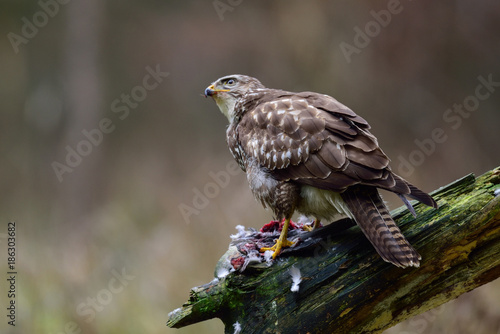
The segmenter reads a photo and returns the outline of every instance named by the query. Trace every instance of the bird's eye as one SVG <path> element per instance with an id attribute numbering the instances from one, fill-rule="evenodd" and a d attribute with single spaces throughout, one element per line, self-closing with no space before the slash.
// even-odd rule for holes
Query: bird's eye
<path id="1" fill-rule="evenodd" d="M 227 85 L 234 85 L 236 82 L 236 80 L 234 79 L 228 79 L 226 82 Z"/>

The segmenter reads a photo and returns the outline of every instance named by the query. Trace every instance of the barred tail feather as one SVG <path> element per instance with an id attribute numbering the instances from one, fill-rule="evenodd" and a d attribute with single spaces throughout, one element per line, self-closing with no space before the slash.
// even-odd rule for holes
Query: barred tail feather
<path id="1" fill-rule="evenodd" d="M 434 208 L 438 208 L 438 206 L 435 200 L 428 194 L 422 191 L 413 185 L 409 183 L 408 184 L 411 192 L 408 196 L 425 204 Z"/>
<path id="2" fill-rule="evenodd" d="M 403 268 L 411 266 L 419 267 L 421 257 L 405 238 L 391 217 L 376 188 L 360 186 L 349 188 L 341 195 L 355 218 L 356 222 L 382 258 L 386 261 Z"/>
<path id="3" fill-rule="evenodd" d="M 393 174 L 394 180 L 397 182 L 393 188 L 385 188 L 388 190 L 392 191 L 396 193 L 400 196 L 407 196 L 411 198 L 419 201 L 426 205 L 431 206 L 429 207 L 437 208 L 438 206 L 435 200 L 431 196 L 397 175 Z M 408 206 L 406 202 L 404 203 Z"/>

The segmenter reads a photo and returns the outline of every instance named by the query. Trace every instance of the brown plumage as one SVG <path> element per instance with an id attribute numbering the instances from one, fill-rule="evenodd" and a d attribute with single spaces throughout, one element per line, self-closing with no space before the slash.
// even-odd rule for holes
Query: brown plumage
<path id="1" fill-rule="evenodd" d="M 369 132 L 370 126 L 364 119 L 330 96 L 311 92 L 296 93 L 266 88 L 255 78 L 241 75 L 231 75 L 219 79 L 206 89 L 205 95 L 212 96 L 230 122 L 227 132 L 227 141 L 231 152 L 247 175 L 250 187 L 255 196 L 264 206 L 272 209 L 276 218 L 289 220 L 295 211 L 316 219 L 330 222 L 342 216 L 353 218 L 384 260 L 401 267 L 419 266 L 420 256 L 403 236 L 391 217 L 376 188 L 389 190 L 399 195 L 410 209 L 414 212 L 405 196 L 418 200 L 429 206 L 437 207 L 436 202 L 428 195 L 392 172 L 389 166 L 389 159 L 380 148 L 376 138 Z M 279 240 L 286 242 L 286 227 Z M 281 246 L 280 242 L 275 249 L 275 257 L 279 253 Z"/>

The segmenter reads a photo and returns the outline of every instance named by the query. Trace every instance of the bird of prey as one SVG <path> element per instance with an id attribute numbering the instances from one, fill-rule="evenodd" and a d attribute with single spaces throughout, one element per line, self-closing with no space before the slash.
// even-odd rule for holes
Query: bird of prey
<path id="1" fill-rule="evenodd" d="M 228 118 L 227 141 L 230 151 L 247 177 L 251 190 L 258 201 L 273 211 L 276 219 L 284 221 L 282 232 L 274 247 L 260 249 L 274 251 L 273 260 L 283 248 L 294 244 L 287 240 L 287 232 L 291 217 L 296 212 L 315 219 L 314 227 L 318 226 L 320 221 L 331 222 L 346 216 L 354 220 L 382 258 L 398 267 L 419 266 L 421 257 L 402 234 L 390 215 L 388 209 L 378 193 L 378 188 L 397 193 L 414 215 L 414 210 L 405 196 L 415 199 L 436 209 L 437 204 L 432 197 L 392 172 L 389 166 L 389 159 L 381 149 L 366 120 L 330 96 L 312 92 L 302 92 L 298 93 L 266 88 L 258 79 L 243 75 L 229 75 L 216 80 L 205 91 L 205 95 L 213 98 L 221 111 Z"/>

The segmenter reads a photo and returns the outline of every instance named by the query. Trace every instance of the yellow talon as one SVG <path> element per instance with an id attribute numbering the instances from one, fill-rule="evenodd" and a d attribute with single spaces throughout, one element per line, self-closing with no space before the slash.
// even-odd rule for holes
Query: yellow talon
<path id="1" fill-rule="evenodd" d="M 276 242 L 272 247 L 264 247 L 260 249 L 260 252 L 264 252 L 269 250 L 274 251 L 272 258 L 273 260 L 278 256 L 281 251 L 282 247 L 289 247 L 293 245 L 294 245 L 294 243 L 290 241 L 287 240 L 287 233 L 290 221 L 290 219 L 286 219 L 283 226 L 279 239 Z"/>
<path id="2" fill-rule="evenodd" d="M 306 225 L 303 226 L 303 230 L 308 231 L 306 232 L 310 232 L 314 230 L 320 226 L 320 221 L 321 220 L 318 219 L 314 220 L 314 222 L 312 226 Z"/>

